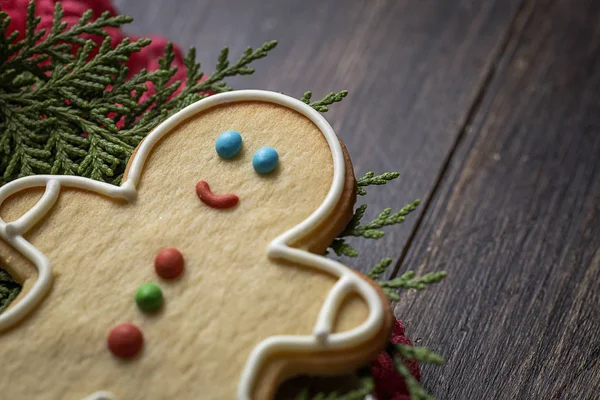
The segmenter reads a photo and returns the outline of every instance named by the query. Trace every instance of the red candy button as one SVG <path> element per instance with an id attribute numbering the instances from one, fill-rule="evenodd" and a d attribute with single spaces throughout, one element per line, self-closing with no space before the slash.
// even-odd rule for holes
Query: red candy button
<path id="1" fill-rule="evenodd" d="M 116 356 L 122 358 L 129 358 L 135 356 L 141 349 L 143 345 L 143 335 L 139 328 L 135 325 L 130 323 L 123 323 L 125 324 L 118 325 L 111 330 L 108 337 L 108 346 L 111 352 Z"/>
<path id="2" fill-rule="evenodd" d="M 184 260 L 180 251 L 174 248 L 168 248 L 160 251 L 155 258 L 155 271 L 161 278 L 168 279 L 172 279 L 178 277 L 183 272 Z"/>

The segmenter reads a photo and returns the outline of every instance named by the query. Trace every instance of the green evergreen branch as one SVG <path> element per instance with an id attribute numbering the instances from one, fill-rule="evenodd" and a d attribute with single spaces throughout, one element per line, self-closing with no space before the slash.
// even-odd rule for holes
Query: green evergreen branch
<path id="1" fill-rule="evenodd" d="M 444 365 L 444 359 L 439 355 L 424 347 L 414 347 L 409 345 L 395 344 L 390 344 L 386 350 L 388 354 L 393 361 L 398 373 L 404 380 L 412 400 L 435 400 L 433 396 L 429 395 L 425 389 L 420 384 L 412 375 L 408 367 L 406 366 L 405 361 L 410 360 L 416 360 L 423 364 Z"/>
<path id="2" fill-rule="evenodd" d="M 412 360 L 415 359 L 421 363 L 427 364 L 442 365 L 445 363 L 444 359 L 439 355 L 435 353 L 429 349 L 425 347 L 416 347 L 408 345 L 400 344 L 395 344 L 394 347 L 395 351 L 404 358 L 408 360 Z"/>
<path id="3" fill-rule="evenodd" d="M 444 271 L 428 273 L 420 277 L 415 277 L 415 271 L 407 271 L 401 276 L 391 280 L 379 283 L 383 288 L 400 289 L 412 289 L 421 290 L 425 289 L 428 285 L 438 283 L 448 274 Z"/>
<path id="4" fill-rule="evenodd" d="M 344 239 L 336 238 L 329 247 L 334 251 L 337 256 L 342 256 L 342 255 L 350 257 L 358 257 L 358 251 L 344 241 Z"/>
<path id="5" fill-rule="evenodd" d="M 388 269 L 392 262 L 392 258 L 384 258 L 373 267 L 367 274 L 368 277 L 372 279 L 377 279 Z"/>
<path id="6" fill-rule="evenodd" d="M 396 292 L 396 290 L 401 289 L 407 290 L 408 289 L 424 290 L 429 285 L 438 283 L 447 276 L 447 272 L 443 271 L 428 273 L 420 277 L 415 277 L 415 271 L 408 271 L 399 277 L 390 280 L 378 281 L 378 282 L 385 294 L 389 297 L 391 301 L 396 301 L 400 300 L 400 296 Z"/>
<path id="7" fill-rule="evenodd" d="M 343 90 L 337 93 L 334 92 L 330 93 L 320 100 L 313 102 L 310 101 L 312 96 L 312 91 L 306 91 L 301 99 L 301 101 L 309 105 L 319 112 L 324 113 L 328 111 L 328 107 L 326 106 L 342 101 L 348 94 L 348 90 Z"/>
<path id="8" fill-rule="evenodd" d="M 60 1 L 55 4 L 53 25 L 51 30 L 43 41 L 39 41 L 47 32 L 43 29 L 36 31 L 37 26 L 42 19 L 35 16 L 35 4 L 32 0 L 27 7 L 26 37 L 20 42 L 16 43 L 6 40 L 9 44 L 7 49 L 1 53 L 3 57 L 0 66 L 0 75 L 5 71 L 19 68 L 24 61 L 34 57 L 38 58 L 37 62 L 41 61 L 38 57 L 45 57 L 61 61 L 70 60 L 69 53 L 73 45 L 83 46 L 86 41 L 81 36 L 94 34 L 104 36 L 108 35 L 104 29 L 108 27 L 117 28 L 134 20 L 130 17 L 122 15 L 111 16 L 109 12 L 102 13 L 96 20 L 92 21 L 93 11 L 89 10 L 85 12 L 77 23 L 67 29 L 67 23 L 61 21 L 64 15 Z M 6 13 L 4 17 L 0 16 L 0 20 L 10 18 Z M 7 59 L 13 54 L 13 58 Z"/>
<path id="9" fill-rule="evenodd" d="M 406 366 L 401 358 L 395 358 L 394 356 L 393 361 L 398 373 L 403 378 L 406 385 L 411 398 L 411 400 L 435 400 L 435 398 L 427 393 L 427 392 L 420 384 L 411 374 L 410 371 Z"/>
<path id="10" fill-rule="evenodd" d="M 379 228 L 404 222 L 407 215 L 416 209 L 420 202 L 420 200 L 416 200 L 411 203 L 407 204 L 394 214 L 391 208 L 385 208 L 377 217 L 367 224 L 361 225 L 360 222 L 367 207 L 366 205 L 359 207 L 352 221 L 352 225 L 344 231 L 343 236 L 358 236 L 370 239 L 378 239 L 384 236 L 386 233 Z"/>
<path id="11" fill-rule="evenodd" d="M 367 224 L 361 225 L 361 221 L 367 209 L 367 205 L 362 205 L 357 208 L 350 223 L 346 228 L 330 246 L 336 255 L 354 257 L 358 256 L 358 251 L 346 242 L 345 238 L 352 237 L 360 237 L 368 239 L 381 239 L 386 233 L 380 228 L 401 223 L 405 221 L 406 216 L 412 212 L 418 207 L 420 200 L 417 199 L 411 203 L 407 204 L 394 214 L 391 208 L 387 208 L 380 212 L 377 217 Z M 360 195 L 366 195 L 366 187 L 373 185 L 384 185 L 390 181 L 396 179 L 400 174 L 397 172 L 387 172 L 377 175 L 373 172 L 369 171 L 361 178 L 357 180 L 357 193 Z M 309 91 L 302 100 L 307 103 L 310 99 Z"/>
<path id="12" fill-rule="evenodd" d="M 229 52 L 228 48 L 224 48 L 220 54 L 215 71 L 205 80 L 201 81 L 197 81 L 193 84 L 186 87 L 177 98 L 168 103 L 176 104 L 180 109 L 182 104 L 188 104 L 190 95 L 195 100 L 202 98 L 202 96 L 197 98 L 198 94 L 207 92 L 218 93 L 233 90 L 226 85 L 225 78 L 238 75 L 246 75 L 254 73 L 254 68 L 249 67 L 249 64 L 267 56 L 269 52 L 277 46 L 277 41 L 270 41 L 255 49 L 248 47 L 237 61 L 232 63 L 228 60 Z M 188 68 L 195 72 L 198 79 L 203 76 L 198 71 L 200 66 L 191 62 L 191 56 L 189 53 L 187 59 Z M 190 52 L 196 52 L 193 48 Z"/>
<path id="13" fill-rule="evenodd" d="M 357 180 L 357 194 L 363 196 L 367 193 L 364 188 L 371 185 L 384 185 L 391 180 L 397 179 L 400 175 L 400 172 L 386 172 L 379 175 L 375 175 L 373 171 L 369 171 L 361 178 Z"/>

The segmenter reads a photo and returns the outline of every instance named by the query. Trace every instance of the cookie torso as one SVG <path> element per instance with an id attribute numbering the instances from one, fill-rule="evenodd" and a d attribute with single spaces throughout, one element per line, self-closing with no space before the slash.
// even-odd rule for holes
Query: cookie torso
<path id="1" fill-rule="evenodd" d="M 0 391 L 7 398 L 79 399 L 99 390 L 111 391 L 118 399 L 156 399 L 241 398 L 239 386 L 252 352 L 263 340 L 278 335 L 311 336 L 324 302 L 338 278 L 317 269 L 268 256 L 267 250 L 275 238 L 305 221 L 327 199 L 335 172 L 332 153 L 321 130 L 308 117 L 281 104 L 262 101 L 237 101 L 210 107 L 179 121 L 151 150 L 141 172 L 134 201 L 114 199 L 89 191 L 64 186 L 47 216 L 22 236 L 48 258 L 54 275 L 51 289 L 38 307 L 0 335 L 0 352 L 3 356 L 3 382 Z M 134 323 L 144 335 L 144 349 L 133 359 L 121 360 L 107 350 L 106 339 L 110 328 L 124 322 Z M 18 306 L 36 280 L 36 268 L 2 241 L 3 262 L 24 284 L 24 290 L 12 307 Z M 162 280 L 154 270 L 154 257 L 162 248 L 178 248 L 185 260 L 185 269 L 180 279 Z M 19 192 L 3 203 L 0 215 L 4 221 L 13 221 L 32 208 L 44 192 L 43 186 Z M 266 366 L 278 351 L 255 366 L 254 389 L 269 397 L 281 378 L 306 367 L 286 368 L 282 373 L 267 373 Z M 142 312 L 134 302 L 135 289 L 149 281 L 161 287 L 165 304 L 155 313 Z M 213 193 L 235 193 L 240 203 L 230 209 L 215 209 L 201 202 L 194 188 L 200 179 L 209 183 Z M 365 302 L 356 299 L 342 307 L 335 331 L 346 331 L 364 323 L 370 311 Z M 215 138 L 228 128 L 243 133 L 244 143 L 241 152 L 232 159 L 221 159 L 215 151 Z M 251 159 L 254 152 L 265 145 L 278 149 L 280 164 L 272 174 L 260 175 L 253 170 Z M 363 338 L 382 346 L 386 336 L 384 322 Z M 335 210 L 326 220 L 348 210 Z"/>

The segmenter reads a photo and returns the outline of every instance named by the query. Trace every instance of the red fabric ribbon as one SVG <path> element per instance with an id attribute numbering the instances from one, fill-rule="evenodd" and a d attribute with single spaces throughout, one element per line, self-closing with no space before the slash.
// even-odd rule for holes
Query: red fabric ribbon
<path id="1" fill-rule="evenodd" d="M 401 376 L 397 373 L 392 360 L 386 352 L 380 354 L 371 367 L 372 374 L 375 381 L 375 394 L 378 400 L 410 400 L 406 386 Z M 117 13 L 110 0 L 61 0 L 64 13 L 64 21 L 70 26 L 75 24 L 86 10 L 92 9 L 94 18 L 98 17 L 107 10 L 111 15 L 116 15 Z M 160 36 L 149 36 L 152 40 L 151 44 L 138 53 L 134 53 L 127 64 L 131 74 L 135 74 L 144 68 L 151 72 L 159 67 L 158 60 L 163 54 L 168 41 Z M 23 39 L 25 34 L 27 7 L 30 0 L 1 0 L 0 4 L 3 11 L 7 12 L 11 18 L 8 34 L 15 30 L 19 31 L 18 39 Z M 57 0 L 36 0 L 36 15 L 42 17 L 37 29 L 44 29 L 48 32 L 52 26 L 54 6 Z M 186 73 L 183 61 L 183 56 L 179 47 L 174 46 L 175 57 L 173 64 L 178 70 L 172 80 L 185 83 Z M 391 339 L 392 343 L 412 345 L 411 341 L 405 336 L 405 328 L 401 321 L 396 321 Z M 112 39 L 112 45 L 115 46 L 128 36 L 117 28 L 105 28 L 106 31 Z M 419 367 L 416 360 L 404 362 L 416 379 L 420 379 Z M 149 82 L 149 89 L 141 99 L 142 102 L 155 91 Z M 102 36 L 92 35 L 88 37 L 93 40 L 99 45 L 103 40 Z M 135 37 L 130 37 L 135 41 Z M 183 85 L 179 89 L 183 89 Z"/>

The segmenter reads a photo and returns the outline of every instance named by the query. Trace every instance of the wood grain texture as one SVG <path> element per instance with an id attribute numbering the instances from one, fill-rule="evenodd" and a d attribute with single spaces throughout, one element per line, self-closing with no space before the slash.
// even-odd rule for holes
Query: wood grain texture
<path id="1" fill-rule="evenodd" d="M 139 35 L 157 34 L 165 36 L 186 48 L 193 45 L 198 49 L 197 56 L 208 72 L 214 67 L 220 48 L 229 45 L 233 57 L 249 45 L 256 46 L 267 40 L 279 39 L 279 46 L 268 58 L 257 63 L 256 75 L 230 81 L 234 88 L 258 88 L 279 91 L 299 97 L 307 90 L 313 90 L 316 99 L 333 90 L 349 89 L 351 95 L 342 103 L 333 107 L 326 117 L 347 145 L 358 176 L 370 171 L 398 170 L 402 173 L 399 182 L 371 190 L 367 201 L 372 204 L 370 217 L 387 205 L 396 209 L 416 198 L 427 198 L 437 178 L 446 156 L 464 122 L 470 106 L 496 59 L 509 25 L 522 0 L 469 1 L 451 2 L 444 0 L 366 0 L 290 1 L 204 0 L 134 1 L 121 0 L 116 3 L 121 12 L 131 15 L 137 20 L 127 30 Z M 361 244 L 361 258 L 347 262 L 365 271 L 384 256 L 398 257 L 418 216 L 412 214 L 403 226 L 391 228 L 387 237 L 377 243 Z"/>
<path id="2" fill-rule="evenodd" d="M 396 314 L 407 322 L 413 338 L 440 351 L 448 360 L 445 368 L 424 368 L 424 384 L 441 399 L 600 399 L 600 150 L 600 6 L 599 2 L 559 0 L 530 2 L 522 19 L 524 30 L 513 37 L 496 75 L 446 174 L 405 262 L 408 267 L 419 265 L 420 270 L 446 269 L 450 272 L 447 280 L 425 296 L 406 295 L 396 307 Z"/>

